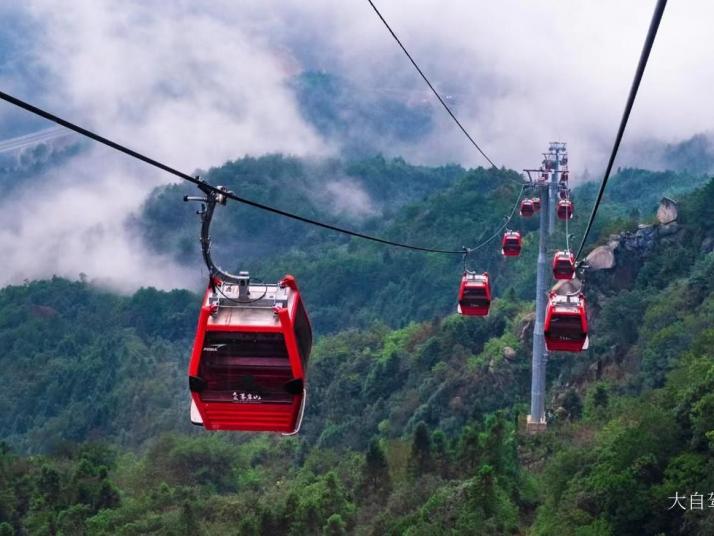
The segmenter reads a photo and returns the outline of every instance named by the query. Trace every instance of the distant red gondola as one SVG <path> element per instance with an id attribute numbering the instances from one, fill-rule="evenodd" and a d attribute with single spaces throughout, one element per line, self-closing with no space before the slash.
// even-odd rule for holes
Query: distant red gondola
<path id="1" fill-rule="evenodd" d="M 551 292 L 548 306 L 546 312 L 544 327 L 545 344 L 549 351 L 556 351 L 579 352 L 588 347 L 588 330 L 585 301 L 583 293 L 573 296 L 561 295 Z"/>
<path id="2" fill-rule="evenodd" d="M 458 303 L 457 310 L 459 314 L 470 316 L 484 316 L 488 315 L 491 302 L 491 294 L 490 281 L 488 273 L 478 274 L 472 272 L 466 271 L 462 277 L 458 297 Z"/>
<path id="3" fill-rule="evenodd" d="M 214 278 L 214 287 L 207 290 L 200 313 L 197 332 L 189 367 L 189 384 L 192 399 L 191 420 L 209 430 L 270 431 L 292 434 L 299 430 L 304 409 L 306 368 L 312 344 L 311 327 L 294 278 L 286 275 L 278 284 L 251 284 L 246 272 L 236 283 L 224 283 Z"/>
<path id="4" fill-rule="evenodd" d="M 504 233 L 502 240 L 502 255 L 507 257 L 514 256 L 519 256 L 521 251 L 522 245 L 522 238 L 520 233 L 516 231 L 508 231 Z"/>
<path id="5" fill-rule="evenodd" d="M 567 199 L 561 199 L 558 204 L 557 209 L 557 215 L 559 219 L 564 220 L 568 219 L 572 219 L 573 215 L 573 205 L 571 201 Z"/>
<path id="6" fill-rule="evenodd" d="M 522 217 L 532 217 L 535 211 L 532 199 L 522 199 L 520 206 L 520 210 L 519 212 Z"/>
<path id="7" fill-rule="evenodd" d="M 575 259 L 574 254 L 568 251 L 557 251 L 554 256 L 552 267 L 554 278 L 558 280 L 569 280 L 575 278 Z"/>
<path id="8" fill-rule="evenodd" d="M 568 182 L 569 178 L 569 173 L 568 171 L 564 171 L 561 175 L 561 182 Z"/>

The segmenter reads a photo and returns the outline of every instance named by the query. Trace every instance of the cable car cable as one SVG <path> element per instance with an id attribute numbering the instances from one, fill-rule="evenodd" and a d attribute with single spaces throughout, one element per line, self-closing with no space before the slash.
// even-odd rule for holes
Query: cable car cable
<path id="1" fill-rule="evenodd" d="M 569 218 L 565 218 L 565 235 L 566 251 L 570 252 L 569 235 Z"/>
<path id="2" fill-rule="evenodd" d="M 143 162 L 182 179 L 238 202 L 247 205 L 308 224 L 362 239 L 391 246 L 428 253 L 451 254 L 463 255 L 463 250 L 448 250 L 422 247 L 389 240 L 325 223 L 289 212 L 261 203 L 241 197 L 232 192 L 222 190 L 206 182 L 199 177 L 194 177 L 169 166 L 66 120 L 4 92 L 0 90 L 0 99 L 46 119 Z"/>
<path id="3" fill-rule="evenodd" d="M 391 27 L 376 6 L 371 0 L 367 0 L 376 14 L 417 71 L 441 104 L 448 114 L 464 134 L 470 142 L 489 163 L 492 167 L 497 169 L 497 167 L 476 142 L 455 115 L 418 65 Z"/>
<path id="4" fill-rule="evenodd" d="M 516 210 L 518 206 L 523 193 L 527 186 L 523 185 L 517 197 L 516 201 L 510 214 L 508 217 L 506 217 L 504 222 L 494 234 L 483 242 L 472 248 L 468 248 L 468 253 L 472 253 L 476 251 L 489 243 L 499 236 L 503 230 L 507 227 L 510 222 L 515 214 Z"/>
<path id="5" fill-rule="evenodd" d="M 285 217 L 351 236 L 395 247 L 428 253 L 449 254 L 463 254 L 463 250 L 447 250 L 421 247 L 389 240 L 325 223 L 295 214 L 267 205 L 241 197 L 232 192 L 218 188 L 208 183 L 199 177 L 195 177 L 187 174 L 84 128 L 40 108 L 19 99 L 0 90 L 0 99 L 4 100 L 27 111 L 39 116 L 127 155 L 203 188 L 241 203 Z M 505 223 L 494 236 L 497 236 L 512 218 L 525 186 L 522 187 L 511 214 L 507 219 Z M 469 250 L 477 250 L 491 241 L 492 237 Z"/>
<path id="6" fill-rule="evenodd" d="M 576 256 L 576 261 L 581 255 L 590 232 L 607 184 L 633 106 L 657 33 L 667 2 L 667 0 L 658 0 L 651 21 L 633 81 L 631 85 L 628 97 L 618 130 L 615 141 L 601 185 L 584 234 Z"/>

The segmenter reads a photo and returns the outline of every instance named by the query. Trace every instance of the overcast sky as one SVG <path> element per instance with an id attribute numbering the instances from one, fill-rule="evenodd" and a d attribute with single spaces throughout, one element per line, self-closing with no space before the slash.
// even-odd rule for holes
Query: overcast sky
<path id="1" fill-rule="evenodd" d="M 364 0 L 135 1 L 83 0 L 61 1 L 31 0 L 19 6 L 0 6 L 5 27 L 0 33 L 0 86 L 189 172 L 244 155 L 280 151 L 301 155 L 337 155 L 336 141 L 322 138 L 301 116 L 287 82 L 303 69 L 319 69 L 343 75 L 365 91 L 425 92 L 425 86 Z M 548 140 L 568 141 L 573 169 L 602 170 L 620 117 L 655 1 L 498 1 L 375 0 L 386 18 L 442 93 L 453 96 L 457 115 L 496 163 L 517 169 L 537 165 Z M 188 284 L 190 276 L 147 253 L 143 245 L 125 232 L 125 216 L 136 210 L 152 187 L 172 179 L 97 147 L 46 175 L 46 195 L 25 193 L 22 204 L 5 202 L 0 207 L 5 226 L 0 232 L 1 284 L 55 273 L 75 278 L 81 270 L 97 278 L 112 272 L 123 290 L 147 283 L 163 287 Z M 710 95 L 714 80 L 714 41 L 709 36 L 714 3 L 696 0 L 669 3 L 625 138 L 625 148 L 643 140 L 675 142 L 712 129 L 714 113 Z M 409 160 L 428 163 L 459 162 L 470 167 L 484 162 L 443 114 L 435 113 L 433 134 L 415 145 L 384 145 L 384 153 L 401 153 Z M 0 133 L 17 135 L 47 126 L 2 103 L 0 107 Z"/>

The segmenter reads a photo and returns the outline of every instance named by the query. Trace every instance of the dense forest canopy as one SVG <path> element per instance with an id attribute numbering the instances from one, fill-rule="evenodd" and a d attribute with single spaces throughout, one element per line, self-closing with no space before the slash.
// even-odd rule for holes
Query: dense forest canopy
<path id="1" fill-rule="evenodd" d="M 713 510 L 669 509 L 673 495 L 714 491 L 711 326 L 713 304 L 714 184 L 698 176 L 624 169 L 612 180 L 610 208 L 596 226 L 597 241 L 652 221 L 658 200 L 664 193 L 679 199 L 679 222 L 643 249 L 622 247 L 614 270 L 594 272 L 588 282 L 593 337 L 590 351 L 581 355 L 553 354 L 549 358 L 548 432 L 537 436 L 525 436 L 523 423 L 528 409 L 535 221 L 515 222 L 526 235 L 523 258 L 506 264 L 494 244 L 472 261 L 495 275 L 496 301 L 488 318 L 475 320 L 452 314 L 461 259 L 388 250 L 320 232 L 304 233 L 267 253 L 248 250 L 243 258 L 252 271 L 274 279 L 289 269 L 298 277 L 319 335 L 309 369 L 310 395 L 303 433 L 294 438 L 206 432 L 187 423 L 188 394 L 185 373 L 200 297 L 193 292 L 146 289 L 121 297 L 95 287 L 90 281 L 41 280 L 0 290 L 0 364 L 4 372 L 0 460 L 0 534 L 270 534 L 284 530 L 291 534 L 516 534 L 709 534 L 714 526 Z M 208 174 L 230 187 L 233 174 L 241 173 L 255 196 L 291 203 L 285 180 L 330 180 L 304 171 L 312 165 L 361 179 L 363 189 L 381 201 L 379 219 L 329 213 L 303 190 L 304 209 L 401 240 L 459 244 L 494 226 L 515 201 L 516 189 L 503 179 L 513 172 L 414 167 L 398 160 L 313 163 L 277 156 L 235 161 Z M 134 224 L 148 235 L 194 236 L 197 224 L 191 210 L 175 201 L 185 192 L 177 186 L 158 189 Z M 224 210 L 223 233 L 232 226 L 289 237 L 295 230 L 289 222 L 277 230 Z M 594 191 L 587 184 L 573 193 L 580 212 L 572 227 L 577 234 Z M 191 262 L 180 242 L 158 241 L 155 246 Z M 395 187 L 408 176 L 421 185 L 408 193 Z M 235 240 L 226 240 L 222 254 L 232 259 Z M 632 180 L 638 183 L 642 195 L 626 196 Z"/>

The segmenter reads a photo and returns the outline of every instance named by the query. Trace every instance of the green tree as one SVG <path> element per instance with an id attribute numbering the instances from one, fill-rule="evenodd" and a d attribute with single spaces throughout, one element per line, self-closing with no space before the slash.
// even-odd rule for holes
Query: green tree
<path id="1" fill-rule="evenodd" d="M 189 501 L 186 501 L 182 504 L 179 524 L 180 526 L 181 534 L 188 536 L 202 534 L 202 531 L 192 505 Z"/>
<path id="2" fill-rule="evenodd" d="M 54 507 L 58 505 L 60 497 L 60 474 L 52 467 L 45 465 L 41 469 L 38 483 L 38 487 L 46 502 L 50 507 Z"/>
<path id="3" fill-rule="evenodd" d="M 103 480 L 102 482 L 97 496 L 95 508 L 99 510 L 107 508 L 116 508 L 120 503 L 120 496 L 119 492 L 113 484 L 107 480 Z"/>
<path id="4" fill-rule="evenodd" d="M 462 430 L 458 445 L 457 454 L 457 458 L 460 466 L 463 470 L 465 474 L 473 474 L 481 463 L 482 453 L 481 445 L 478 431 L 472 425 L 467 425 Z"/>
<path id="5" fill-rule="evenodd" d="M 327 520 L 327 522 L 323 528 L 323 534 L 326 536 L 342 536 L 347 533 L 346 528 L 346 523 L 339 514 L 335 513 L 330 516 Z"/>
<path id="6" fill-rule="evenodd" d="M 573 388 L 567 391 L 562 403 L 563 408 L 568 412 L 568 416 L 572 419 L 576 420 L 580 418 L 582 414 L 582 402 L 580 397 L 578 393 Z"/>
<path id="7" fill-rule="evenodd" d="M 409 461 L 409 471 L 412 477 L 416 477 L 432 471 L 434 467 L 434 462 L 432 448 L 431 436 L 426 424 L 422 421 L 417 424 L 413 436 Z"/>
<path id="8" fill-rule="evenodd" d="M 57 532 L 58 536 L 80 536 L 86 533 L 86 527 L 85 520 L 91 515 L 91 511 L 89 507 L 81 504 L 77 504 L 63 511 L 58 515 L 57 522 Z"/>
<path id="9" fill-rule="evenodd" d="M 361 491 L 360 495 L 363 500 L 369 502 L 380 500 L 389 495 L 391 488 L 391 480 L 388 463 L 382 447 L 377 439 L 373 439 L 369 444 L 365 457 L 365 463 L 362 470 L 361 487 Z"/>

